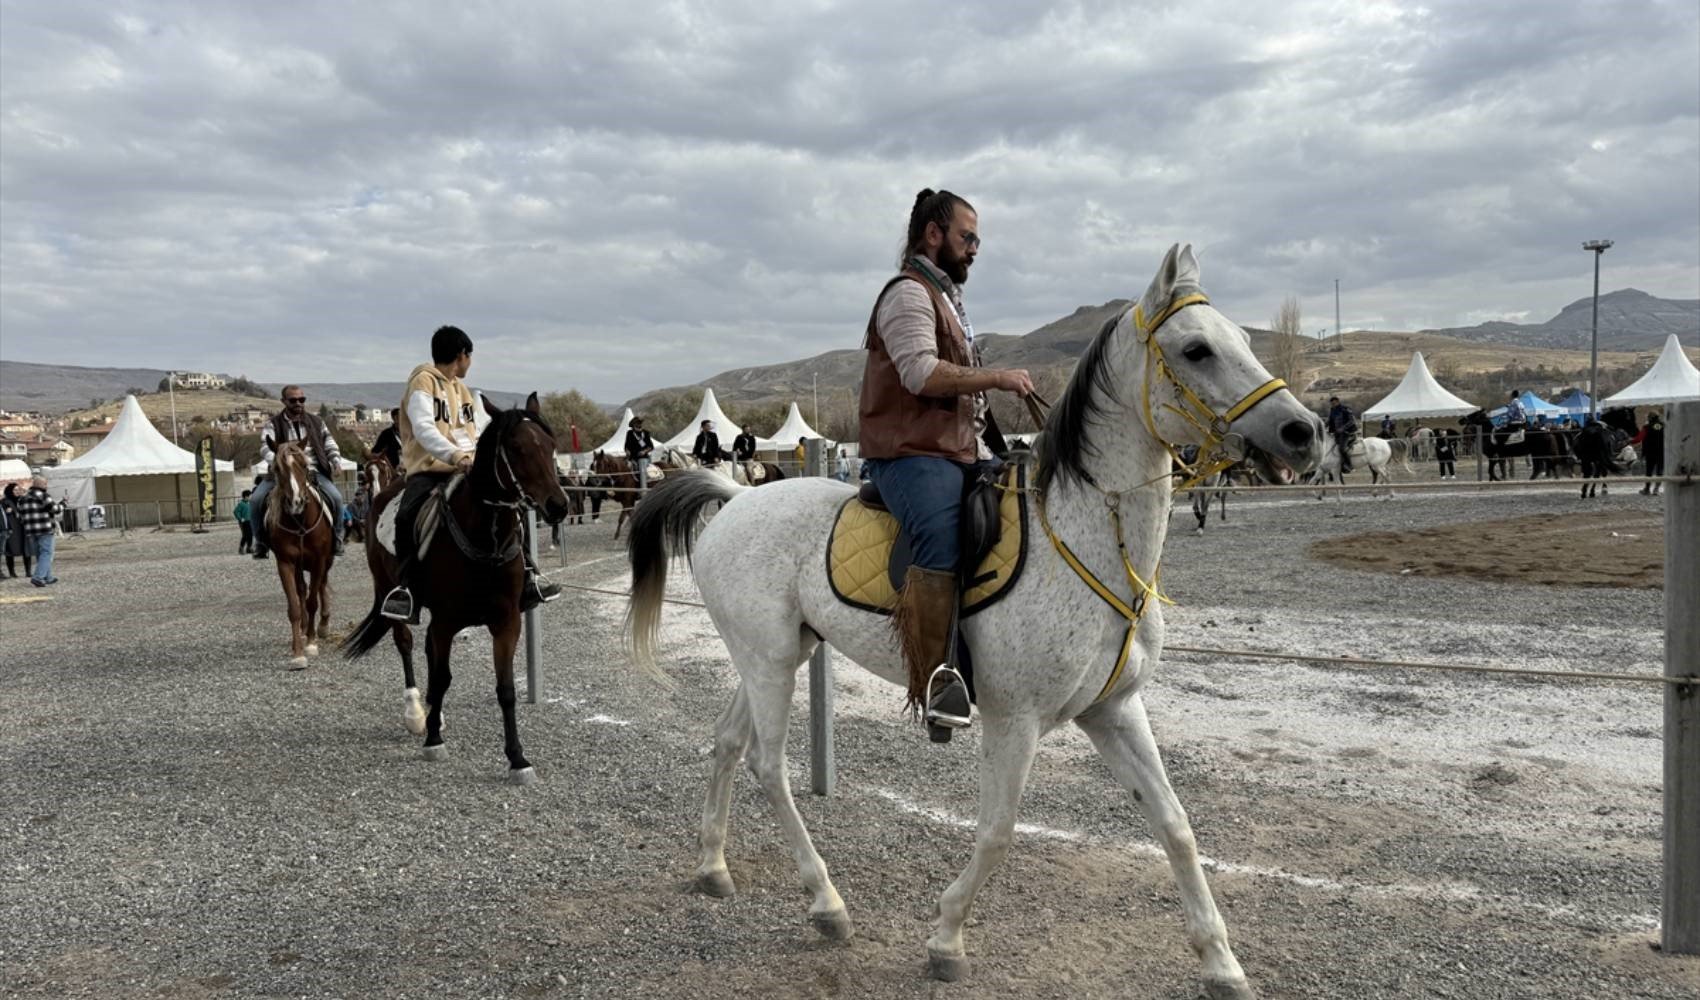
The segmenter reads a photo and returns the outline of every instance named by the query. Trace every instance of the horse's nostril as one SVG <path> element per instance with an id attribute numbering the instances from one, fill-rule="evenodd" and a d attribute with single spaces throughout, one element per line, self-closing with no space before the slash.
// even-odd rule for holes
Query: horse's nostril
<path id="1" fill-rule="evenodd" d="M 1316 436 L 1314 427 L 1310 421 L 1300 420 L 1288 421 L 1281 429 L 1280 434 L 1283 441 L 1293 448 L 1304 448 L 1309 446 Z"/>

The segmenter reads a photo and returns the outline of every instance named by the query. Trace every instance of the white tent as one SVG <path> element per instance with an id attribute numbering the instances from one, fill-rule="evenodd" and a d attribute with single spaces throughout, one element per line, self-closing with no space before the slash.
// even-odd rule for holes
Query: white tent
<path id="1" fill-rule="evenodd" d="M 29 466 L 23 459 L 0 459 L 0 484 L 17 483 L 27 487 L 32 478 L 32 472 Z"/>
<path id="2" fill-rule="evenodd" d="M 792 402 L 785 421 L 772 437 L 761 443 L 761 447 L 785 450 L 794 449 L 802 438 L 821 439 L 822 435 L 809 426 L 801 415 L 798 403 Z"/>
<path id="3" fill-rule="evenodd" d="M 124 503 L 156 504 L 161 519 L 186 520 L 196 497 L 194 454 L 171 443 L 151 424 L 134 396 L 127 396 L 113 428 L 100 443 L 72 461 L 46 471 L 51 492 L 69 497 L 71 507 Z M 233 464 L 227 460 L 214 460 L 218 495 L 229 498 L 234 489 Z"/>
<path id="4" fill-rule="evenodd" d="M 730 420 L 719 407 L 712 388 L 706 388 L 697 413 L 687 425 L 672 437 L 661 443 L 663 448 L 688 448 L 694 445 L 702 420 L 712 421 L 715 430 L 724 448 L 730 448 L 731 440 L 741 432 L 741 428 Z"/>
<path id="5" fill-rule="evenodd" d="M 1432 376 L 1421 353 L 1415 351 L 1409 368 L 1399 384 L 1389 395 L 1363 412 L 1366 419 L 1390 416 L 1396 418 L 1415 418 L 1465 415 L 1477 411 L 1478 407 L 1463 400 L 1440 386 Z"/>
<path id="6" fill-rule="evenodd" d="M 624 455 L 626 433 L 630 428 L 630 424 L 634 416 L 633 410 L 628 406 L 624 411 L 615 430 L 609 439 L 593 450 L 619 455 Z"/>
<path id="7" fill-rule="evenodd" d="M 1683 352 L 1675 334 L 1669 336 L 1661 354 L 1647 373 L 1622 391 L 1602 401 L 1600 407 L 1626 407 L 1651 405 L 1683 400 L 1700 399 L 1700 372 Z"/>

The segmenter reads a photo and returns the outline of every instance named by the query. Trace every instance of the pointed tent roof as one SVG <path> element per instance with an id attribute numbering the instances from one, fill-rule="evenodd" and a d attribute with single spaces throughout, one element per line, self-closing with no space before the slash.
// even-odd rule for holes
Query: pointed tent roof
<path id="1" fill-rule="evenodd" d="M 55 468 L 52 473 L 65 472 L 68 478 L 191 473 L 195 472 L 195 455 L 164 438 L 148 419 L 133 395 L 127 395 L 113 429 L 101 442 L 82 455 Z M 215 471 L 233 471 L 232 462 L 215 459 Z"/>
<path id="2" fill-rule="evenodd" d="M 662 443 L 662 447 L 688 447 L 694 444 L 702 420 L 712 420 L 723 445 L 730 445 L 731 438 L 742 432 L 741 428 L 727 417 L 719 406 L 712 388 L 705 388 L 703 397 L 696 414 L 683 429 Z"/>
<path id="3" fill-rule="evenodd" d="M 626 434 L 630 428 L 634 413 L 630 407 L 626 407 L 612 436 L 592 451 L 612 452 L 618 454 L 624 452 Z"/>
<path id="4" fill-rule="evenodd" d="M 1554 404 L 1568 415 L 1573 416 L 1585 415 L 1589 412 L 1591 399 L 1588 394 L 1576 387 L 1563 399 L 1558 401 Z"/>
<path id="5" fill-rule="evenodd" d="M 1668 338 L 1660 355 L 1648 372 L 1622 391 L 1602 401 L 1600 406 L 1641 406 L 1684 400 L 1700 399 L 1700 372 L 1684 353 L 1676 335 L 1672 334 Z"/>
<path id="6" fill-rule="evenodd" d="M 790 405 L 786 418 L 782 425 L 767 441 L 766 447 L 785 449 L 795 448 L 802 438 L 823 439 L 822 435 L 809 426 L 801 415 L 798 404 L 793 401 Z"/>
<path id="7" fill-rule="evenodd" d="M 1465 415 L 1480 409 L 1441 387 L 1431 374 L 1421 352 L 1415 352 L 1407 372 L 1397 387 L 1378 403 L 1364 411 L 1364 418 L 1387 416 L 1398 418 L 1409 418 Z"/>

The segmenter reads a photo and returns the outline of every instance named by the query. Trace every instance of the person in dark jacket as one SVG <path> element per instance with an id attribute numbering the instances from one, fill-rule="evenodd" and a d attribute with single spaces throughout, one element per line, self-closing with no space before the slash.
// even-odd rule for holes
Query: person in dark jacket
<path id="1" fill-rule="evenodd" d="M 1645 426 L 1632 442 L 1640 447 L 1644 461 L 1644 474 L 1649 477 L 1663 477 L 1665 470 L 1664 425 L 1660 414 L 1653 412 L 1648 415 Z M 1644 495 L 1660 495 L 1662 491 L 1662 483 L 1651 483 L 1643 484 L 1640 493 Z"/>
<path id="2" fill-rule="evenodd" d="M 1455 465 L 1458 433 L 1456 430 L 1446 429 L 1437 434 L 1434 440 L 1435 453 L 1441 480 L 1456 479 Z"/>
<path id="3" fill-rule="evenodd" d="M 1350 407 L 1343 403 L 1337 395 L 1330 398 L 1330 410 L 1327 420 L 1327 428 L 1334 438 L 1340 454 L 1342 474 L 1352 471 L 1350 456 L 1351 446 L 1358 432 L 1358 423 Z"/>
<path id="4" fill-rule="evenodd" d="M 646 491 L 648 482 L 648 470 L 653 460 L 654 441 L 652 436 L 643 426 L 643 417 L 634 416 L 631 420 L 624 444 L 624 450 L 635 477 L 638 490 Z"/>
<path id="5" fill-rule="evenodd" d="M 18 518 L 17 504 L 22 495 L 16 483 L 6 485 L 3 496 L 0 500 L 0 507 L 4 508 L 11 530 L 5 541 L 6 571 L 10 578 L 18 578 L 15 562 L 16 557 L 23 556 L 25 576 L 33 576 L 33 553 L 26 545 L 26 540 Z"/>
<path id="6" fill-rule="evenodd" d="M 395 474 L 399 476 L 402 470 L 401 454 L 402 448 L 399 433 L 399 408 L 390 410 L 391 424 L 380 432 L 371 449 L 373 455 L 381 456 L 387 460 Z"/>
<path id="7" fill-rule="evenodd" d="M 757 438 L 750 429 L 744 428 L 734 439 L 732 450 L 734 460 L 743 463 L 753 461 L 757 448 Z"/>
<path id="8" fill-rule="evenodd" d="M 691 453 L 701 465 L 706 467 L 717 465 L 723 457 L 718 437 L 711 420 L 703 420 L 693 446 Z"/>

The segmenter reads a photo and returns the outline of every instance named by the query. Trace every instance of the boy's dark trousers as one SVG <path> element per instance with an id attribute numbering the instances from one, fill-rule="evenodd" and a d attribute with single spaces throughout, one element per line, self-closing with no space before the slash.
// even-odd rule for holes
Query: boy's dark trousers
<path id="1" fill-rule="evenodd" d="M 253 529 L 251 523 L 247 521 L 240 521 L 239 525 L 241 536 L 238 553 L 251 553 L 253 544 Z"/>

